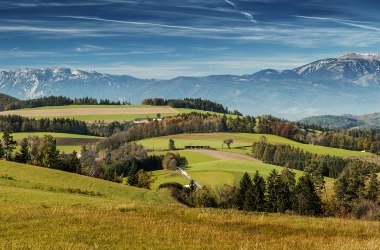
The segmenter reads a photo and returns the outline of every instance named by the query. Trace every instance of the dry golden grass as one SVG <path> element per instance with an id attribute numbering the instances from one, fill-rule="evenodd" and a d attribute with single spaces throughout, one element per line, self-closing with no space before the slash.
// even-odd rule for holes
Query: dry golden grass
<path id="1" fill-rule="evenodd" d="M 380 222 L 376 222 L 327 218 L 316 218 L 277 214 L 246 213 L 233 210 L 205 209 L 195 209 L 187 208 L 173 200 L 165 190 L 151 191 L 134 188 L 123 185 L 54 170 L 0 161 L 0 249 L 380 249 Z M 69 188 L 77 190 L 94 192 L 70 192 Z"/>
<path id="2" fill-rule="evenodd" d="M 137 205 L 125 205 L 107 209 L 94 209 L 75 207 L 37 207 L 29 205 L 3 201 L 0 204 L 2 208 L 0 231 L 0 248 L 9 249 L 149 249 L 379 249 L 380 241 L 380 222 L 355 221 L 327 218 L 313 218 L 274 214 L 264 214 L 242 213 L 230 210 L 192 209 L 157 206 L 151 207 L 144 207 Z"/>
<path id="3" fill-rule="evenodd" d="M 69 108 L 61 109 L 63 108 L 41 109 L 27 109 L 6 111 L 0 112 L 0 115 L 17 115 L 31 117 L 45 117 L 68 116 L 91 115 L 108 115 L 131 114 L 141 114 L 164 113 L 179 113 L 178 111 L 170 107 L 143 107 L 139 108 L 133 107 L 108 108 L 100 107 L 101 108 L 94 107 L 89 108 Z"/>

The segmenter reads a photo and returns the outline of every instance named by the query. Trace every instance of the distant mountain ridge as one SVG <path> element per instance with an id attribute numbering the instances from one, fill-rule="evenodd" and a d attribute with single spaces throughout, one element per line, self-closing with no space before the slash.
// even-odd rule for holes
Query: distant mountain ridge
<path id="1" fill-rule="evenodd" d="M 314 116 L 305 118 L 299 121 L 306 124 L 310 124 L 321 125 L 321 126 L 333 129 L 340 129 L 363 128 L 367 128 L 380 129 L 380 113 L 372 113 L 374 114 L 360 115 L 362 116 L 346 115 L 340 115 L 338 116 L 330 115 Z"/>
<path id="2" fill-rule="evenodd" d="M 42 96 L 57 95 L 67 96 L 72 98 L 89 96 L 94 98 L 127 101 L 134 103 L 140 103 L 144 98 L 161 97 L 168 99 L 174 98 L 203 98 L 222 103 L 232 109 L 239 109 L 245 114 L 255 115 L 264 114 L 270 114 L 289 119 L 300 119 L 304 117 L 324 114 L 361 113 L 369 113 L 380 112 L 380 55 L 350 53 L 340 57 L 324 59 L 290 70 L 279 71 L 272 69 L 263 70 L 253 74 L 239 76 L 235 75 L 214 75 L 202 77 L 178 77 L 170 80 L 140 79 L 126 75 L 112 75 L 67 68 L 23 69 L 0 72 L 0 92 L 14 96 L 20 99 L 28 99 Z"/>

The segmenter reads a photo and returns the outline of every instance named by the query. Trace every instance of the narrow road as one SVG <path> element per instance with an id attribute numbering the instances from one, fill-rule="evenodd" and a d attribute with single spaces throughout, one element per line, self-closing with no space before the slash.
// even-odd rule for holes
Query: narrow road
<path id="1" fill-rule="evenodd" d="M 188 180 L 193 181 L 194 181 L 194 184 L 200 189 L 201 189 L 204 187 L 197 182 L 185 171 L 181 168 L 179 167 L 176 168 L 182 173 L 180 174 L 184 175 Z"/>

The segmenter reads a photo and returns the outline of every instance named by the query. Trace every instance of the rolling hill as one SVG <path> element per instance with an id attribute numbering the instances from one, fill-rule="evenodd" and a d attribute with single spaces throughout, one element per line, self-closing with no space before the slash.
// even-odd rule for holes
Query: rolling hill
<path id="1" fill-rule="evenodd" d="M 313 115 L 350 113 L 377 112 L 380 105 L 380 101 L 378 97 L 380 93 L 380 83 L 379 57 L 370 55 L 352 53 L 340 57 L 324 59 L 290 70 L 279 71 L 271 69 L 264 70 L 254 74 L 238 76 L 234 75 L 223 75 L 199 77 L 178 77 L 170 80 L 140 79 L 129 76 L 111 75 L 65 68 L 25 69 L 0 72 L 0 87 L 4 93 L 9 94 L 21 99 L 52 95 L 63 95 L 74 98 L 87 96 L 140 103 L 142 99 L 152 97 L 176 98 L 193 97 L 199 97 L 223 103 L 231 109 L 237 109 L 246 114 L 257 115 L 265 113 L 290 119 L 299 119 L 303 117 Z"/>
<path id="2" fill-rule="evenodd" d="M 332 115 L 312 116 L 300 120 L 300 122 L 307 124 L 314 124 L 333 129 L 338 129 L 345 128 L 343 129 L 358 128 L 372 128 L 376 129 L 380 128 L 380 113 L 374 113 L 372 114 L 362 115 L 358 116 L 350 115 L 340 115 L 336 116 Z"/>
<path id="3" fill-rule="evenodd" d="M 3 111 L 5 106 L 6 106 L 11 103 L 18 101 L 18 99 L 14 97 L 1 93 L 0 94 L 0 111 Z"/>

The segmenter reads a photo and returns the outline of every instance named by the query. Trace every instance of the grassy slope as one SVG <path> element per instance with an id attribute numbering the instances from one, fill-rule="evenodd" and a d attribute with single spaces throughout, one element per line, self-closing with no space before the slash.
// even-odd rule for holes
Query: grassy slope
<path id="1" fill-rule="evenodd" d="M 247 213 L 231 210 L 203 209 L 189 209 L 177 204 L 164 192 L 142 190 L 104 181 L 48 169 L 0 161 L 0 176 L 8 175 L 16 180 L 0 179 L 0 249 L 123 249 L 298 249 L 377 249 L 380 244 L 380 223 L 329 218 L 313 218 L 275 214 L 265 214 Z M 98 191 L 103 196 L 91 196 L 64 192 L 67 187 Z"/>
<path id="2" fill-rule="evenodd" d="M 185 170 L 196 180 L 203 185 L 211 187 L 221 186 L 225 184 L 232 185 L 237 185 L 244 173 L 247 172 L 253 175 L 257 170 L 266 179 L 271 171 L 274 169 L 280 172 L 284 169 L 283 168 L 275 165 L 267 164 L 260 162 L 253 162 L 242 160 L 220 160 L 210 156 L 198 152 L 176 151 L 173 153 L 177 153 L 187 158 L 189 162 L 189 166 L 185 167 Z M 159 171 L 154 171 L 154 175 L 157 177 L 156 182 L 152 185 L 152 189 L 156 189 L 161 184 L 167 182 L 177 182 L 185 185 L 190 182 L 177 171 L 176 172 L 164 170 Z M 302 175 L 302 171 L 293 170 L 296 174 L 297 179 Z M 154 152 L 152 154 L 163 155 L 168 152 Z M 331 182 L 335 179 L 329 178 L 325 178 L 326 182 Z"/>
<path id="3" fill-rule="evenodd" d="M 328 154 L 338 156 L 371 156 L 372 154 L 367 152 L 363 153 L 361 152 L 325 147 L 299 143 L 285 138 L 273 135 L 252 134 L 246 133 L 206 133 L 202 134 L 182 134 L 149 139 L 138 141 L 141 143 L 148 149 L 167 149 L 168 145 L 168 140 L 171 138 L 175 140 L 175 147 L 182 148 L 186 145 L 207 145 L 220 150 L 224 149 L 224 150 L 233 152 L 244 153 L 250 153 L 250 147 L 253 142 L 260 140 L 260 136 L 265 136 L 269 143 L 278 144 L 278 143 L 287 144 L 303 149 L 303 150 L 318 154 Z M 225 144 L 223 147 L 222 141 L 228 138 L 234 139 L 234 143 L 232 145 L 232 150 L 227 150 Z M 240 148 L 242 147 L 248 147 L 246 148 Z"/>
<path id="4" fill-rule="evenodd" d="M 102 206 L 107 205 L 133 202 L 138 201 L 142 203 L 153 203 L 157 204 L 166 203 L 175 203 L 173 199 L 166 192 L 158 191 L 152 191 L 143 189 L 139 189 L 120 184 L 56 170 L 3 161 L 0 161 L 0 176 L 6 176 L 11 177 L 15 180 L 8 180 L 0 177 L 1 197 L 9 200 L 16 199 L 19 201 L 27 200 L 43 204 L 45 202 L 57 205 L 65 205 L 61 202 L 75 202 L 79 206 L 86 206 L 90 205 L 95 206 Z M 71 194 L 64 190 L 68 188 L 79 189 L 83 191 L 90 191 L 101 194 L 101 196 L 92 196 Z M 2 188 L 12 189 L 21 195 L 15 196 L 13 192 L 7 192 Z M 59 200 L 54 197 L 59 196 L 66 199 Z M 52 190 L 55 192 L 50 192 Z"/>

